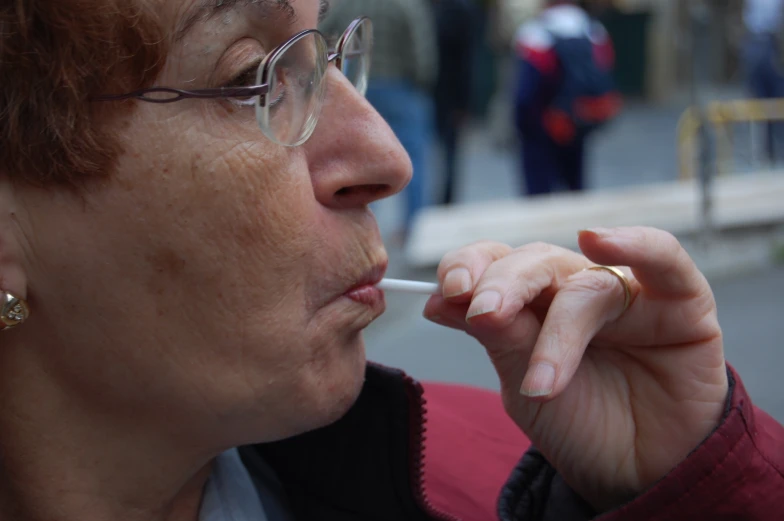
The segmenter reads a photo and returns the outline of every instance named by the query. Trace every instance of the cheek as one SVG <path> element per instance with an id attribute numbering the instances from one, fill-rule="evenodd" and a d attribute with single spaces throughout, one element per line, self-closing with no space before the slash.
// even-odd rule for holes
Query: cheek
<path id="1" fill-rule="evenodd" d="M 206 301 L 257 316 L 285 310 L 275 327 L 300 330 L 322 298 L 323 279 L 340 279 L 338 271 L 346 267 L 340 259 L 347 256 L 344 222 L 342 227 L 316 199 L 303 150 L 279 147 L 260 137 L 258 129 L 215 123 L 208 134 L 200 129 L 184 130 L 172 146 L 156 145 L 165 140 L 150 138 L 140 149 L 147 152 L 127 155 L 125 180 L 129 194 L 124 206 L 136 214 L 135 222 L 143 226 L 133 234 L 146 250 L 144 257 L 148 278 L 142 282 L 148 291 L 158 295 L 174 291 L 189 295 L 190 308 Z M 176 312 L 183 302 L 167 302 L 167 312 Z M 368 235 L 357 229 L 356 235 Z"/>
<path id="2" fill-rule="evenodd" d="M 228 172 L 231 178 L 221 191 L 227 198 L 226 206 L 230 206 L 232 210 L 225 213 L 223 223 L 225 230 L 231 230 L 239 246 L 264 256 L 271 265 L 284 267 L 313 246 L 312 242 L 317 235 L 319 206 L 315 198 L 306 163 L 298 154 L 280 148 L 277 154 L 263 155 L 252 147 L 213 166 L 215 170 Z"/>
<path id="3" fill-rule="evenodd" d="M 215 121 L 210 131 L 184 130 L 177 140 L 163 139 L 154 131 L 124 157 L 124 164 L 116 179 L 127 197 L 123 204 L 142 227 L 139 235 L 150 249 L 145 256 L 153 274 L 148 287 L 160 288 L 171 285 L 180 273 L 199 279 L 201 284 L 213 279 L 226 286 L 245 284 L 276 289 L 289 281 L 295 282 L 292 271 L 303 270 L 307 253 L 313 251 L 319 236 L 318 204 L 315 199 L 305 159 L 301 151 L 276 146 L 265 139 L 257 129 L 236 123 L 232 126 Z M 181 122 L 171 121 L 167 135 Z"/>
<path id="4" fill-rule="evenodd" d="M 201 186 L 194 199 L 205 202 L 203 210 L 193 219 L 205 219 L 199 227 L 203 231 L 202 244 L 221 272 L 219 277 L 224 286 L 235 288 L 226 292 L 227 298 L 235 298 L 235 306 L 255 302 L 261 312 L 286 309 L 290 320 L 303 319 L 299 312 L 308 298 L 308 276 L 318 265 L 319 252 L 325 251 L 323 224 L 320 206 L 315 199 L 305 160 L 294 150 L 275 147 L 270 151 L 263 146 L 234 147 L 231 152 L 211 161 L 195 161 L 193 168 L 194 176 L 214 180 Z"/>
<path id="5" fill-rule="evenodd" d="M 145 156 L 155 158 L 141 176 L 144 182 L 158 187 L 167 206 L 165 210 L 187 230 L 196 227 L 211 237 L 233 237 L 242 247 L 258 247 L 261 241 L 267 251 L 285 249 L 287 243 L 298 240 L 312 223 L 315 200 L 307 166 L 301 151 L 280 147 L 266 140 L 255 125 L 244 121 L 245 117 L 230 118 L 225 111 L 216 116 L 216 109 L 205 110 L 202 119 L 209 122 L 208 131 L 201 130 L 203 124 L 196 130 L 184 131 L 174 148 L 151 143 Z"/>

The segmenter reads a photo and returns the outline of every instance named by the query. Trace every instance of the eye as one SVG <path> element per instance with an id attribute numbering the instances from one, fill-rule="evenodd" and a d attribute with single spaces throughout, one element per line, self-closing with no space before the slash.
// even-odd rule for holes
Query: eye
<path id="1" fill-rule="evenodd" d="M 226 84 L 223 86 L 229 88 L 235 88 L 255 86 L 258 69 L 260 61 L 246 69 Z M 241 105 L 254 105 L 257 96 L 249 96 L 247 97 L 238 97 L 230 98 L 229 101 Z"/>
<path id="2" fill-rule="evenodd" d="M 252 86 L 255 85 L 258 68 L 261 62 L 257 62 L 246 69 L 225 85 L 225 87 L 235 88 Z"/>

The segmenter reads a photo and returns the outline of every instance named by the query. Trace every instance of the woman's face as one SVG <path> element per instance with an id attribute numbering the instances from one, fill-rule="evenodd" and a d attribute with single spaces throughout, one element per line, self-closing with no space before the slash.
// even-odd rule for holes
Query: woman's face
<path id="1" fill-rule="evenodd" d="M 285 148 L 268 141 L 256 125 L 253 109 L 218 100 L 190 100 L 164 105 L 141 103 L 131 115 L 114 123 L 125 149 L 115 172 L 81 197 L 26 189 L 22 194 L 20 224 L 28 243 L 27 289 L 36 315 L 26 325 L 57 383 L 106 414 L 117 414 L 137 422 L 150 420 L 231 443 L 274 440 L 317 427 L 339 417 L 354 400 L 363 381 L 365 357 L 361 331 L 383 312 L 383 302 L 360 303 L 345 296 L 350 288 L 379 279 L 388 261 L 369 203 L 400 191 L 410 179 L 410 161 L 391 131 L 334 66 L 330 66 L 326 104 L 312 139 L 298 148 Z M 156 84 L 177 88 L 208 88 L 228 85 L 274 47 L 298 31 L 317 27 L 319 0 L 290 0 L 291 11 L 279 1 L 223 1 L 219 12 L 192 25 L 174 44 Z M 205 2 L 194 0 L 161 0 L 161 11 L 174 31 Z"/>

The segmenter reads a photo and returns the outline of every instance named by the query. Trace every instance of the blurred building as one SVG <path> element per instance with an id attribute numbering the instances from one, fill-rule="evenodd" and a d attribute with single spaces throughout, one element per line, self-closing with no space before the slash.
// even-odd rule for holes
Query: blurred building
<path id="1" fill-rule="evenodd" d="M 627 94 L 657 101 L 665 100 L 688 89 L 693 78 L 701 84 L 723 84 L 740 80 L 739 59 L 743 30 L 742 16 L 743 0 L 587 0 L 583 2 L 602 19 L 614 39 L 618 53 L 618 73 L 620 86 Z"/>

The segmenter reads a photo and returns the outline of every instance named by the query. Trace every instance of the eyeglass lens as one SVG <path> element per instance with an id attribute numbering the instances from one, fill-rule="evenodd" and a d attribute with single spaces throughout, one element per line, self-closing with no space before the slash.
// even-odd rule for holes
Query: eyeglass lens
<path id="1" fill-rule="evenodd" d="M 263 101 L 259 98 L 256 103 L 257 121 L 262 131 L 273 141 L 284 146 L 297 146 L 309 138 L 316 126 L 326 93 L 326 77 L 328 65 L 328 48 L 323 36 L 316 32 L 311 32 L 287 44 L 268 64 L 269 77 L 265 79 L 270 88 Z M 362 95 L 366 91 L 369 66 L 371 34 L 369 22 L 362 22 L 345 38 L 341 70 Z M 263 84 L 264 65 L 261 65 L 257 74 L 257 84 Z"/>
<path id="2" fill-rule="evenodd" d="M 354 31 L 345 42 L 343 50 L 341 68 L 344 74 L 360 93 L 363 97 L 366 93 L 370 63 L 370 58 L 372 51 L 372 27 L 370 23 L 365 20 L 356 27 Z"/>
<path id="3" fill-rule="evenodd" d="M 314 128 L 325 92 L 325 78 L 327 66 L 327 52 L 323 37 L 316 33 L 309 33 L 292 42 L 269 63 L 268 91 L 263 106 L 257 102 L 257 114 L 261 128 L 272 140 L 284 145 L 295 145 L 304 141 Z"/>

